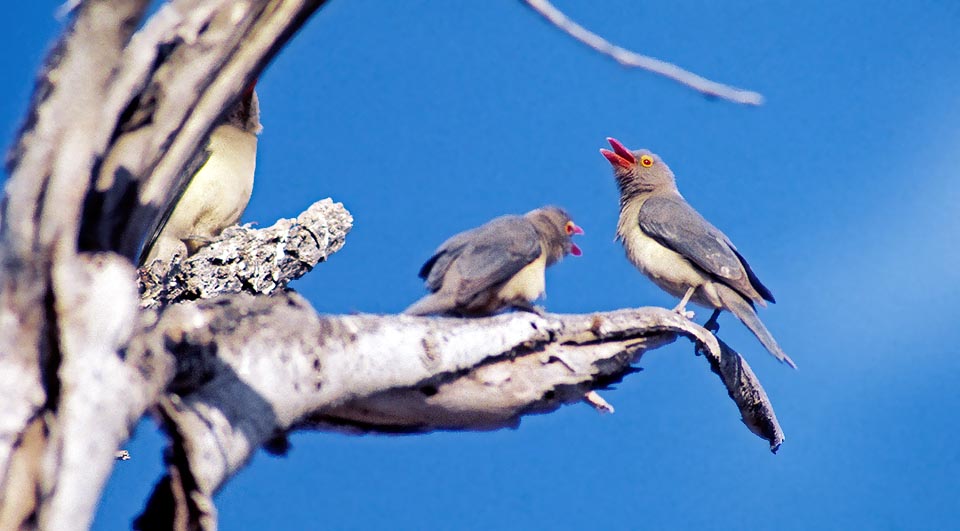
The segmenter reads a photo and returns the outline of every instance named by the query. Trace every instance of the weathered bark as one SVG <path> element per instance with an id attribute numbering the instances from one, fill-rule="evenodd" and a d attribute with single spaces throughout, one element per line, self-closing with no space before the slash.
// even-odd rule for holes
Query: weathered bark
<path id="1" fill-rule="evenodd" d="M 177 258 L 171 262 L 158 261 L 141 268 L 139 277 L 141 292 L 141 307 L 152 308 L 185 300 L 207 299 L 220 294 L 239 293 L 269 294 L 282 289 L 291 281 L 300 277 L 342 247 L 353 222 L 352 217 L 341 204 L 326 199 L 316 203 L 294 219 L 281 219 L 270 228 L 260 229 L 238 226 L 229 228 L 216 240 L 185 260 Z"/>
<path id="2" fill-rule="evenodd" d="M 154 403 L 164 383 L 152 372 L 147 379 L 116 352 L 129 337 L 138 313 L 134 271 L 129 261 L 176 191 L 217 118 L 322 1 L 266 0 L 178 0 L 164 6 L 134 35 L 149 2 L 144 1 L 90 0 L 79 4 L 63 36 L 51 51 L 41 73 L 28 116 L 7 162 L 9 172 L 0 230 L 0 259 L 2 266 L 0 301 L 0 422 L 0 522 L 54 529 L 87 527 L 118 448 L 146 407 Z M 129 405 L 103 416 L 103 407 L 119 389 L 133 392 Z M 32 459 L 41 454 L 42 467 L 11 459 Z M 23 493 L 31 493 L 34 503 L 23 502 Z"/>
<path id="3" fill-rule="evenodd" d="M 748 425 L 775 449 L 783 438 L 765 395 L 744 361 L 703 329 L 671 312 L 650 308 L 575 316 L 516 314 L 474 320 L 417 318 L 405 316 L 321 316 L 283 287 L 340 248 L 353 220 L 342 206 L 323 200 L 297 218 L 260 231 L 235 226 L 194 257 L 140 270 L 141 298 L 131 260 L 197 165 L 206 137 L 219 117 L 323 0 L 172 0 L 141 25 L 148 1 L 88 0 L 80 4 L 42 69 L 29 113 L 8 161 L 9 178 L 0 219 L 0 492 L 0 528 L 74 529 L 88 527 L 107 477 L 132 426 L 151 408 L 162 417 L 171 439 L 169 476 L 159 483 L 140 524 L 153 528 L 212 528 L 217 522 L 210 496 L 242 466 L 260 445 L 280 450 L 285 432 L 296 429 L 417 433 L 434 430 L 486 430 L 517 425 L 522 415 L 549 411 L 591 395 L 630 372 L 630 364 L 644 352 L 683 335 L 694 339 L 727 386 Z"/>
<path id="4" fill-rule="evenodd" d="M 289 293 L 267 298 L 241 295 L 167 307 L 151 328 L 137 336 L 131 347 L 139 352 L 160 346 L 177 353 L 178 367 L 162 412 L 175 443 L 169 476 L 157 486 L 140 524 L 143 529 L 168 528 L 174 521 L 209 529 L 217 520 L 209 497 L 263 445 L 273 446 L 291 429 L 314 429 L 359 432 L 418 433 L 436 430 L 489 430 L 517 426 L 522 415 L 551 412 L 563 404 L 580 401 L 589 392 L 619 381 L 644 352 L 673 341 L 679 334 L 692 338 L 714 366 L 746 366 L 744 360 L 723 361 L 717 340 L 703 328 L 667 309 L 647 308 L 582 315 L 545 315 L 516 313 L 481 319 L 429 318 L 402 316 L 318 316 L 300 296 Z M 776 425 L 755 395 L 737 395 L 748 425 Z M 760 385 L 747 369 L 728 379 L 758 390 Z"/>

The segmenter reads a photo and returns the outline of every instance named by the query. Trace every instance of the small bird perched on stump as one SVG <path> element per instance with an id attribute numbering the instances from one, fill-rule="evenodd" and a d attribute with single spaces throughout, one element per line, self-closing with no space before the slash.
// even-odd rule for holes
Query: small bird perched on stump
<path id="1" fill-rule="evenodd" d="M 522 216 L 510 215 L 497 218 L 481 226 L 455 235 L 442 244 L 422 267 L 419 273 L 431 293 L 407 308 L 404 313 L 415 315 L 444 314 L 467 316 L 489 315 L 508 308 L 514 308 L 541 313 L 532 303 L 545 293 L 545 269 L 569 254 L 580 256 L 582 252 L 572 240 L 572 236 L 584 233 L 564 210 L 552 205 L 529 212 Z"/>
<path id="2" fill-rule="evenodd" d="M 239 221 L 251 197 L 256 163 L 257 136 L 261 130 L 258 99 L 252 83 L 243 93 L 236 105 L 211 132 L 206 150 L 208 154 L 207 159 L 191 179 L 165 220 L 141 251 L 139 266 L 146 265 L 158 259 L 168 261 L 178 252 L 184 257 L 194 253 L 223 230 Z"/>
<path id="3" fill-rule="evenodd" d="M 657 155 L 645 149 L 630 151 L 614 138 L 607 138 L 613 150 L 601 149 L 601 154 L 611 163 L 620 193 L 620 213 L 616 236 L 622 243 L 631 262 L 660 288 L 682 300 L 674 310 L 686 316 L 685 305 L 690 301 L 715 310 L 708 323 L 714 324 L 721 310 L 729 310 L 744 323 L 774 357 L 796 369 L 795 364 L 782 350 L 756 314 L 754 303 L 766 306 L 766 301 L 775 302 L 773 295 L 760 281 L 747 262 L 726 235 L 707 221 L 685 201 L 678 190 L 673 172 Z"/>

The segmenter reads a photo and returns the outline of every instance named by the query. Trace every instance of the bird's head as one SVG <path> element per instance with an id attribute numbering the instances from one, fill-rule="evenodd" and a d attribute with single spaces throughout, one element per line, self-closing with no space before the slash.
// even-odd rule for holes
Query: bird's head
<path id="1" fill-rule="evenodd" d="M 645 149 L 630 151 L 616 139 L 607 137 L 607 140 L 614 150 L 600 149 L 600 153 L 611 163 L 623 199 L 654 190 L 658 187 L 666 185 L 670 186 L 675 184 L 673 172 L 657 155 Z"/>
<path id="2" fill-rule="evenodd" d="M 583 252 L 573 241 L 573 236 L 585 234 L 583 229 L 575 224 L 569 214 L 564 210 L 555 206 L 547 206 L 530 212 L 525 215 L 534 225 L 544 241 L 548 252 L 547 261 L 549 266 L 569 254 L 580 256 Z"/>

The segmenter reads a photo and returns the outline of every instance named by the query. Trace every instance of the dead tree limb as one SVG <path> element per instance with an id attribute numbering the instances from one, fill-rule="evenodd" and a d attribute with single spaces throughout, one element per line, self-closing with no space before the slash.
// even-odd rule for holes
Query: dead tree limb
<path id="1" fill-rule="evenodd" d="M 170 475 L 158 485 L 140 525 L 149 530 L 161 515 L 202 527 L 214 524 L 210 498 L 228 478 L 239 470 L 259 447 L 277 440 L 293 429 L 317 429 L 353 432 L 421 433 L 437 430 L 489 430 L 517 426 L 523 415 L 550 412 L 565 404 L 582 401 L 586 394 L 620 380 L 645 351 L 673 342 L 679 334 L 693 339 L 712 363 L 723 367 L 717 339 L 696 324 L 666 309 L 647 308 L 582 315 L 539 315 L 516 313 L 481 319 L 427 318 L 404 316 L 318 316 L 301 297 L 289 293 L 268 298 L 239 295 L 167 307 L 149 331 L 139 334 L 130 349 L 140 352 L 162 347 L 177 354 L 178 367 L 162 412 L 174 442 Z M 755 395 L 738 394 L 740 410 L 752 414 L 763 409 L 750 402 Z M 744 418 L 748 424 L 776 423 L 775 418 Z M 759 389 L 759 384 L 751 374 L 746 385 Z"/>
<path id="2" fill-rule="evenodd" d="M 7 161 L 8 172 L 0 230 L 0 380 L 0 511 L 0 522 L 16 527 L 85 528 L 90 521 L 118 445 L 164 386 L 142 381 L 132 405 L 94 423 L 89 422 L 117 385 L 142 379 L 117 352 L 130 336 L 139 314 L 131 258 L 189 171 L 215 122 L 322 0 L 173 0 L 139 27 L 149 1 L 86 0 L 75 9 L 66 31 L 50 52 L 39 77 L 30 110 Z M 104 437 L 91 447 L 90 431 L 101 431 Z M 39 455 L 43 467 L 30 463 Z"/>
<path id="3" fill-rule="evenodd" d="M 239 226 L 229 228 L 216 240 L 185 260 L 178 257 L 171 262 L 158 261 L 140 268 L 141 308 L 154 308 L 185 300 L 207 299 L 221 294 L 236 293 L 270 294 L 283 289 L 291 281 L 301 277 L 342 247 L 354 220 L 342 204 L 326 199 L 316 203 L 294 219 L 281 219 L 270 227 L 261 229 Z"/>

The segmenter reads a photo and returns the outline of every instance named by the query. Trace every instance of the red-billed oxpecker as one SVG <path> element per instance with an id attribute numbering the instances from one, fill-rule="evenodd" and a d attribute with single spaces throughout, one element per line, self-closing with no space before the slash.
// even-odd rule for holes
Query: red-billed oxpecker
<path id="1" fill-rule="evenodd" d="M 532 303 L 545 294 L 545 269 L 569 254 L 579 256 L 582 252 L 572 240 L 572 236 L 584 233 L 564 210 L 552 205 L 529 212 L 522 216 L 510 215 L 497 218 L 481 226 L 455 235 L 442 244 L 422 267 L 419 273 L 430 293 L 406 309 L 405 313 L 415 315 L 439 314 L 444 315 L 475 316 L 489 315 L 505 309 L 512 308 L 541 313 Z"/>
<path id="2" fill-rule="evenodd" d="M 674 310 L 687 316 L 685 305 L 690 301 L 715 310 L 708 322 L 714 325 L 721 310 L 729 310 L 741 320 L 773 356 L 795 368 L 794 362 L 786 355 L 758 317 L 753 304 L 766 305 L 766 301 L 775 302 L 773 295 L 760 281 L 747 262 L 726 235 L 707 221 L 685 201 L 678 190 L 673 173 L 660 157 L 645 149 L 631 151 L 615 139 L 607 138 L 613 150 L 601 149 L 601 154 L 611 163 L 620 193 L 620 212 L 617 234 L 630 261 L 659 287 L 682 300 Z"/>

